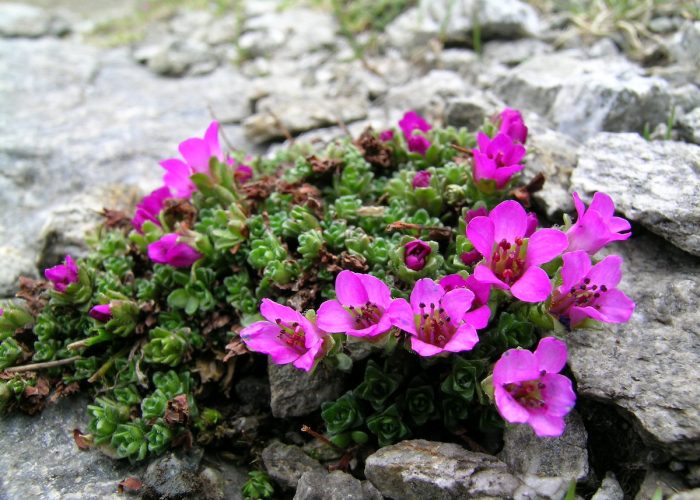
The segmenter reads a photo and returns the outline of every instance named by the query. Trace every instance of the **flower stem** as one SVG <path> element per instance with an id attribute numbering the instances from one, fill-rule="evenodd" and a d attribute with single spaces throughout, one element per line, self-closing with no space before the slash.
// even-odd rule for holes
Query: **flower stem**
<path id="1" fill-rule="evenodd" d="M 46 369 L 66 365 L 72 363 L 83 358 L 80 356 L 74 356 L 74 357 L 63 359 L 45 362 L 29 364 L 20 366 L 16 366 L 12 367 L 6 369 L 5 372 L 12 373 L 22 372 L 29 371 L 34 371 L 42 369 Z"/>

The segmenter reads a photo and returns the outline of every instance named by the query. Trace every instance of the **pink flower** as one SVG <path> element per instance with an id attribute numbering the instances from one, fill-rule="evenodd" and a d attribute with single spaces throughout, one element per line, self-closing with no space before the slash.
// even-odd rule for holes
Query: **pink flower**
<path id="1" fill-rule="evenodd" d="M 266 298 L 261 301 L 260 313 L 267 320 L 255 322 L 241 331 L 240 336 L 250 350 L 267 354 L 272 357 L 272 362 L 276 364 L 285 364 L 292 363 L 297 368 L 308 371 L 312 369 L 319 354 L 322 354 L 323 340 L 322 333 L 306 318 L 298 312 L 286 306 L 280 305 Z"/>
<path id="2" fill-rule="evenodd" d="M 379 133 L 379 139 L 384 142 L 388 142 L 392 140 L 394 137 L 394 130 L 392 129 L 387 129 Z"/>
<path id="3" fill-rule="evenodd" d="M 526 423 L 531 426 L 539 437 L 556 437 L 562 434 L 565 427 L 564 418 L 574 406 L 576 398 L 570 379 L 558 373 L 564 368 L 567 357 L 566 345 L 561 341 L 552 337 L 548 337 L 541 340 L 534 353 L 527 350 L 513 349 L 507 350 L 496 363 L 493 372 L 494 395 L 498 411 L 505 420 L 511 423 Z"/>
<path id="4" fill-rule="evenodd" d="M 629 231 L 631 227 L 629 222 L 623 218 L 614 216 L 615 206 L 609 195 L 600 192 L 596 192 L 590 205 L 587 210 L 577 193 L 573 192 L 573 198 L 578 216 L 577 221 L 566 233 L 569 241 L 568 252 L 579 250 L 584 250 L 592 255 L 609 243 L 614 241 L 625 240 L 632 235 Z"/>
<path id="5" fill-rule="evenodd" d="M 53 283 L 54 289 L 59 292 L 63 293 L 70 284 L 78 281 L 78 273 L 79 271 L 77 266 L 71 257 L 68 254 L 65 258 L 64 264 L 55 266 L 47 269 L 44 272 L 45 278 Z"/>
<path id="6" fill-rule="evenodd" d="M 244 184 L 253 178 L 253 171 L 251 167 L 243 164 L 239 164 L 236 168 L 234 172 L 234 177 L 239 184 Z"/>
<path id="7" fill-rule="evenodd" d="M 563 318 L 568 318 L 571 327 L 575 327 L 588 318 L 607 323 L 623 323 L 629 320 L 635 308 L 635 303 L 622 292 L 616 288 L 621 278 L 622 257 L 614 255 L 608 256 L 598 263 L 592 266 L 590 256 L 583 250 L 563 254 L 562 283 L 553 293 L 550 309 L 551 313 Z"/>
<path id="8" fill-rule="evenodd" d="M 499 133 L 492 139 L 482 132 L 477 135 L 478 149 L 472 149 L 474 160 L 473 174 L 474 180 L 478 183 L 483 180 L 494 180 L 497 188 L 501 189 L 508 183 L 514 174 L 524 169 L 524 165 L 520 163 L 526 152 L 525 148 L 520 144 L 516 143 L 507 135 L 503 133 Z"/>
<path id="9" fill-rule="evenodd" d="M 488 216 L 488 211 L 486 207 L 480 206 L 480 207 L 468 210 L 465 215 L 465 223 L 467 224 L 476 217 L 483 216 Z"/>
<path id="10" fill-rule="evenodd" d="M 407 142 L 409 151 L 424 155 L 431 146 L 431 142 L 425 137 L 421 135 L 412 135 L 407 138 Z"/>
<path id="11" fill-rule="evenodd" d="M 89 316 L 99 321 L 103 322 L 107 322 L 112 318 L 111 305 L 109 304 L 104 304 L 102 305 L 97 305 L 92 308 L 89 312 Z"/>
<path id="12" fill-rule="evenodd" d="M 164 178 L 165 185 L 169 187 L 175 197 L 188 198 L 196 188 L 189 177 L 196 173 L 209 173 L 209 162 L 212 157 L 216 157 L 219 161 L 224 162 L 224 157 L 219 142 L 218 136 L 219 126 L 218 122 L 213 121 L 206 131 L 203 138 L 191 138 L 180 143 L 179 150 L 185 161 L 175 158 L 164 160 L 160 164 L 166 171 Z"/>
<path id="13" fill-rule="evenodd" d="M 345 270 L 338 274 L 335 285 L 337 300 L 329 300 L 320 305 L 317 315 L 317 325 L 322 331 L 344 333 L 351 336 L 364 337 L 371 337 L 379 335 L 389 330 L 392 325 L 386 313 L 393 301 L 389 287 L 376 277 L 366 274 L 360 274 Z"/>
<path id="14" fill-rule="evenodd" d="M 474 298 L 469 309 L 464 316 L 464 321 L 472 325 L 477 329 L 485 328 L 488 324 L 491 312 L 488 303 L 490 293 L 491 285 L 482 283 L 475 279 L 473 275 L 464 278 L 458 274 L 446 275 L 439 283 L 447 292 L 460 288 L 465 288 L 469 290 L 474 294 Z"/>
<path id="15" fill-rule="evenodd" d="M 148 245 L 148 255 L 151 260 L 155 262 L 169 265 L 175 267 L 189 267 L 196 261 L 200 259 L 203 255 L 185 243 L 178 243 L 178 235 L 175 233 L 168 233 L 161 237 L 161 239 Z"/>
<path id="16" fill-rule="evenodd" d="M 429 187 L 432 175 L 429 171 L 425 170 L 421 170 L 416 173 L 413 178 L 412 183 L 412 188 L 425 188 Z"/>
<path id="17" fill-rule="evenodd" d="M 163 208 L 165 200 L 171 197 L 170 189 L 166 186 L 164 186 L 155 190 L 148 195 L 137 205 L 135 214 L 132 220 L 132 224 L 136 231 L 141 234 L 143 225 L 146 221 L 150 221 L 159 226 L 161 225 L 158 216 Z"/>
<path id="18" fill-rule="evenodd" d="M 524 237 L 529 238 L 536 231 L 539 223 L 537 215 L 533 212 L 527 212 L 527 227 Z"/>
<path id="19" fill-rule="evenodd" d="M 404 257 L 404 264 L 410 269 L 416 271 L 420 271 L 425 267 L 427 258 L 431 254 L 432 250 L 429 244 L 420 240 L 415 240 L 405 244 Z"/>
<path id="20" fill-rule="evenodd" d="M 428 277 L 417 281 L 410 296 L 410 304 L 404 299 L 396 299 L 390 308 L 388 313 L 393 325 L 403 330 L 411 335 L 411 348 L 421 356 L 428 357 L 444 352 L 459 352 L 471 350 L 479 339 L 474 326 L 466 322 L 464 318 L 474 299 L 474 293 L 465 288 L 459 288 L 446 292 L 444 288 Z"/>
<path id="21" fill-rule="evenodd" d="M 414 131 L 419 130 L 417 131 L 425 132 L 430 131 L 432 127 L 425 119 L 414 111 L 407 111 L 399 122 L 399 125 L 406 139 L 413 135 Z"/>
<path id="22" fill-rule="evenodd" d="M 525 125 L 521 114 L 519 111 L 509 108 L 505 108 L 500 114 L 500 124 L 499 133 L 502 133 L 510 137 L 513 141 L 525 144 L 527 137 L 528 129 Z"/>
<path id="23" fill-rule="evenodd" d="M 474 275 L 477 280 L 511 292 L 514 297 L 526 302 L 542 302 L 550 295 L 552 287 L 549 277 L 539 266 L 550 261 L 562 253 L 568 243 L 565 234 L 555 229 L 539 229 L 527 239 L 528 218 L 524 209 L 518 202 L 510 200 L 503 202 L 490 211 L 488 217 L 475 217 L 467 226 L 467 236 L 476 249 L 484 256 L 484 260 L 474 269 Z"/>

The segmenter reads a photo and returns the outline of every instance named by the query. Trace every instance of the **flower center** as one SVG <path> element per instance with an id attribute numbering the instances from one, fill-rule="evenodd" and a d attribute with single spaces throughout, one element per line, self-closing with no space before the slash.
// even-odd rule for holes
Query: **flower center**
<path id="1" fill-rule="evenodd" d="M 302 354 L 306 352 L 305 339 L 305 333 L 297 321 L 289 324 L 278 318 L 275 323 L 280 327 L 280 331 L 278 338 L 292 349 Z"/>
<path id="2" fill-rule="evenodd" d="M 355 322 L 354 328 L 358 330 L 370 327 L 370 326 L 375 325 L 380 321 L 383 311 L 383 310 L 374 303 L 368 302 L 363 306 L 359 307 L 349 306 L 348 308 L 351 315 L 352 315 Z"/>
<path id="3" fill-rule="evenodd" d="M 550 311 L 556 314 L 562 314 L 568 311 L 572 307 L 585 307 L 590 306 L 600 310 L 600 305 L 596 304 L 600 296 L 608 291 L 607 285 L 601 285 L 591 284 L 590 278 L 586 278 L 577 285 L 573 287 L 565 294 L 558 290 L 554 291 Z"/>
<path id="4" fill-rule="evenodd" d="M 434 303 L 430 303 L 428 307 L 423 303 L 419 304 L 421 314 L 416 318 L 418 338 L 424 342 L 443 348 L 451 339 L 457 329 L 452 323 L 450 318 L 446 314 L 445 310 L 440 307 L 436 307 Z"/>
<path id="5" fill-rule="evenodd" d="M 504 239 L 499 242 L 493 252 L 491 260 L 491 268 L 495 275 L 502 281 L 511 286 L 524 272 L 526 247 L 525 241 L 520 237 L 516 237 L 513 245 Z"/>
<path id="6" fill-rule="evenodd" d="M 547 386 L 538 379 L 514 383 L 504 384 L 503 387 L 517 402 L 526 408 L 531 409 L 540 409 L 544 410 L 548 407 L 543 398 L 542 392 Z"/>

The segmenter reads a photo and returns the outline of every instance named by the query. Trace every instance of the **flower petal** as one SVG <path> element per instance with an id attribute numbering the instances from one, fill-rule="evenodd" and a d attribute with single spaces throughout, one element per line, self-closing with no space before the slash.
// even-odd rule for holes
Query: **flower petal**
<path id="1" fill-rule="evenodd" d="M 497 243 L 504 239 L 512 244 L 516 237 L 523 237 L 527 229 L 527 214 L 521 204 L 512 200 L 507 200 L 498 205 L 489 213 L 489 217 L 494 225 L 494 241 Z"/>
<path id="2" fill-rule="evenodd" d="M 604 193 L 600 192 L 594 193 L 592 201 L 587 209 L 597 211 L 601 215 L 603 219 L 607 219 L 611 218 L 614 214 L 615 208 L 614 203 L 610 196 Z"/>
<path id="3" fill-rule="evenodd" d="M 487 305 L 484 305 L 472 311 L 469 311 L 464 315 L 463 320 L 467 323 L 473 325 L 477 329 L 481 329 L 485 328 L 488 324 L 490 319 L 491 311 Z"/>
<path id="4" fill-rule="evenodd" d="M 301 314 L 287 306 L 279 304 L 265 297 L 262 301 L 260 308 L 260 312 L 263 317 L 273 324 L 276 324 L 278 319 L 289 325 L 296 322 L 300 322 Z"/>
<path id="5" fill-rule="evenodd" d="M 633 313 L 635 308 L 635 303 L 621 291 L 617 289 L 612 289 L 607 292 L 602 293 L 600 298 L 596 301 L 595 305 L 600 306 L 599 310 L 600 314 L 604 316 L 604 321 L 608 323 L 624 323 L 628 321 Z"/>
<path id="6" fill-rule="evenodd" d="M 424 308 L 429 308 L 431 303 L 437 307 L 445 293 L 444 289 L 436 282 L 429 278 L 423 278 L 416 282 L 410 296 L 410 303 L 414 314 L 420 314 L 421 310 L 420 304 L 424 304 Z"/>
<path id="7" fill-rule="evenodd" d="M 539 378 L 538 363 L 532 352 L 521 349 L 510 349 L 504 353 L 494 366 L 493 375 L 493 379 L 494 385 L 500 385 L 531 380 L 535 380 Z"/>
<path id="8" fill-rule="evenodd" d="M 338 301 L 344 306 L 365 306 L 369 299 L 366 290 L 358 276 L 353 271 L 344 270 L 339 273 L 336 279 L 335 288 Z"/>
<path id="9" fill-rule="evenodd" d="M 267 321 L 261 321 L 252 324 L 242 330 L 240 335 L 249 350 L 270 355 L 275 364 L 286 364 L 295 360 L 299 357 L 299 353 L 292 349 L 287 345 L 279 340 L 279 327 L 276 325 Z"/>
<path id="10" fill-rule="evenodd" d="M 475 269 L 473 275 L 478 282 L 485 284 L 490 284 L 498 288 L 506 290 L 509 289 L 509 286 L 498 278 L 489 267 L 485 264 L 479 264 Z"/>
<path id="11" fill-rule="evenodd" d="M 411 336 L 411 348 L 419 355 L 423 357 L 428 357 L 433 356 L 440 353 L 444 351 L 444 349 L 434 345 L 426 343 L 414 336 Z"/>
<path id="12" fill-rule="evenodd" d="M 415 335 L 416 333 L 414 313 L 409 303 L 404 299 L 401 298 L 394 300 L 388 309 L 385 314 L 390 320 L 392 325 L 408 333 Z"/>
<path id="13" fill-rule="evenodd" d="M 521 171 L 525 168 L 523 164 L 514 164 L 506 166 L 497 168 L 494 170 L 492 178 L 496 181 L 496 186 L 500 189 L 506 185 L 513 175 Z"/>
<path id="14" fill-rule="evenodd" d="M 355 274 L 362 284 L 367 294 L 369 301 L 385 310 L 390 304 L 392 299 L 391 296 L 391 292 L 388 286 L 382 281 L 374 276 L 367 274 Z"/>
<path id="15" fill-rule="evenodd" d="M 622 274 L 621 268 L 623 261 L 622 257 L 615 255 L 611 255 L 606 257 L 601 261 L 592 267 L 588 273 L 588 276 L 591 280 L 592 284 L 597 284 L 598 286 L 605 285 L 608 289 L 612 289 L 620 282 Z"/>
<path id="16" fill-rule="evenodd" d="M 446 293 L 442 298 L 441 303 L 441 307 L 445 309 L 446 314 L 454 325 L 458 325 L 463 318 L 466 312 L 470 309 L 474 296 L 473 292 L 465 288 L 457 288 Z"/>
<path id="17" fill-rule="evenodd" d="M 591 262 L 588 253 L 582 250 L 565 253 L 562 258 L 563 264 L 561 269 L 562 283 L 561 287 L 562 293 L 568 293 L 572 287 L 577 285 L 585 278 L 591 267 Z"/>
<path id="18" fill-rule="evenodd" d="M 474 247 L 477 250 L 486 258 L 487 262 L 490 262 L 492 256 L 494 244 L 495 243 L 494 234 L 495 230 L 493 221 L 488 217 L 482 215 L 471 220 L 468 225 L 466 233 L 467 237 Z"/>
<path id="19" fill-rule="evenodd" d="M 299 357 L 293 364 L 296 368 L 309 372 L 314 367 L 318 352 L 320 351 L 323 342 L 319 342 L 311 348 L 304 354 Z"/>
<path id="20" fill-rule="evenodd" d="M 528 411 L 522 406 L 502 387 L 495 387 L 495 399 L 497 408 L 501 416 L 507 421 L 511 423 L 526 423 L 530 416 Z"/>
<path id="21" fill-rule="evenodd" d="M 526 269 L 525 273 L 510 287 L 511 293 L 517 298 L 523 301 L 532 303 L 541 302 L 547 299 L 551 293 L 552 289 L 552 285 L 546 272 L 540 268 L 534 266 Z"/>
<path id="22" fill-rule="evenodd" d="M 563 418 L 558 416 L 553 416 L 546 413 L 531 413 L 527 422 L 532 428 L 538 437 L 558 437 L 563 434 L 565 427 L 565 423 Z"/>
<path id="23" fill-rule="evenodd" d="M 186 160 L 187 164 L 191 166 L 195 172 L 204 173 L 208 173 L 210 156 L 209 149 L 205 141 L 199 138 L 191 138 L 180 143 L 179 150 L 184 159 Z"/>
<path id="24" fill-rule="evenodd" d="M 316 324 L 322 330 L 329 333 L 344 333 L 348 330 L 354 327 L 355 322 L 350 313 L 344 309 L 340 303 L 336 300 L 328 300 L 321 304 L 318 310 Z"/>
<path id="25" fill-rule="evenodd" d="M 546 387 L 542 390 L 543 399 L 547 406 L 545 413 L 556 416 L 563 416 L 569 413 L 575 404 L 576 396 L 570 379 L 563 375 L 553 373 L 542 376 L 541 381 Z"/>
<path id="26" fill-rule="evenodd" d="M 526 266 L 545 264 L 561 254 L 568 247 L 568 240 L 566 234 L 556 229 L 539 229 L 528 240 L 526 259 Z"/>
<path id="27" fill-rule="evenodd" d="M 478 335 L 474 327 L 470 324 L 464 324 L 457 329 L 457 330 L 450 340 L 446 344 L 444 347 L 444 351 L 457 352 L 469 351 L 478 343 L 479 339 Z"/>
<path id="28" fill-rule="evenodd" d="M 219 124 L 217 121 L 213 121 L 209 126 L 206 131 L 204 135 L 204 142 L 207 146 L 210 157 L 216 157 L 220 161 L 224 160 L 218 137 L 219 131 Z"/>
<path id="29" fill-rule="evenodd" d="M 558 373 L 562 370 L 566 363 L 567 357 L 567 349 L 566 344 L 562 341 L 553 337 L 546 337 L 541 339 L 534 353 L 538 363 L 538 368 L 540 371 L 544 370 L 548 373 Z"/>

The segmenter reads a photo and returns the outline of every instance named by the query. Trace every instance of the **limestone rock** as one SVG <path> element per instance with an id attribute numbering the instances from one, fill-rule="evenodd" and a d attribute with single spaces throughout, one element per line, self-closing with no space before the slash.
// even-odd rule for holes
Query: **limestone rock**
<path id="1" fill-rule="evenodd" d="M 429 40 L 440 37 L 450 44 L 468 44 L 472 42 L 471 35 L 477 21 L 484 39 L 504 38 L 509 39 L 537 34 L 541 29 L 541 23 L 535 9 L 520 0 L 505 0 L 497 2 L 482 0 L 421 0 L 418 6 L 407 11 L 390 24 L 387 30 L 388 37 L 393 46 L 411 49 L 424 47 Z"/>
<path id="2" fill-rule="evenodd" d="M 365 474 L 368 479 L 385 497 L 410 500 L 464 498 L 511 498 L 518 489 L 523 487 L 521 481 L 511 474 L 505 464 L 492 456 L 468 451 L 458 445 L 420 440 L 407 440 L 394 445 L 382 448 L 368 458 L 366 462 Z"/>
<path id="3" fill-rule="evenodd" d="M 678 125 L 684 139 L 695 144 L 700 144 L 700 107 L 698 107 L 678 118 Z"/>
<path id="4" fill-rule="evenodd" d="M 661 469 L 652 469 L 648 469 L 639 490 L 635 496 L 635 500 L 651 500 L 654 496 L 657 490 L 660 489 L 663 498 L 667 498 L 677 492 L 684 490 L 685 486 L 681 478 L 675 474 L 669 471 Z"/>
<path id="5" fill-rule="evenodd" d="M 431 117 L 437 117 L 442 115 L 447 106 L 447 102 L 454 98 L 466 96 L 472 89 L 456 72 L 442 70 L 433 70 L 423 77 L 412 81 L 404 85 L 392 87 L 388 92 L 385 99 L 385 108 L 392 110 L 401 110 L 401 114 L 407 110 L 413 110 L 425 116 L 430 120 Z"/>
<path id="6" fill-rule="evenodd" d="M 344 376 L 324 366 L 319 366 L 312 374 L 298 369 L 291 364 L 283 365 L 277 365 L 269 363 L 268 368 L 271 396 L 271 407 L 273 415 L 278 418 L 294 417 L 306 415 L 320 408 L 322 402 L 331 401 L 339 397 L 343 389 Z"/>
<path id="7" fill-rule="evenodd" d="M 30 258 L 19 248 L 3 244 L 0 248 L 0 262 L 5 263 L 0 269 L 0 298 L 7 298 L 12 296 L 18 291 L 19 287 L 18 280 L 20 276 L 24 276 L 32 278 L 37 277 L 38 274 L 35 262 Z"/>
<path id="8" fill-rule="evenodd" d="M 383 497 L 372 487 L 370 482 L 366 487 L 361 481 L 346 473 L 339 471 L 335 471 L 328 473 L 321 471 L 310 471 L 303 474 L 299 480 L 294 500 L 381 500 Z"/>
<path id="9" fill-rule="evenodd" d="M 0 36 L 7 37 L 40 37 L 49 33 L 51 27 L 52 17 L 48 12 L 38 7 L 17 3 L 0 3 Z"/>
<path id="10" fill-rule="evenodd" d="M 286 489 L 294 489 L 302 475 L 311 471 L 323 472 L 323 468 L 318 462 L 307 455 L 299 447 L 292 445 L 288 445 L 278 442 L 274 442 L 266 447 L 262 453 L 263 462 L 268 473 L 279 485 Z"/>
<path id="11" fill-rule="evenodd" d="M 627 324 L 603 326 L 594 330 L 575 330 L 567 335 L 569 365 L 577 382 L 577 390 L 579 398 L 590 398 L 615 406 L 630 418 L 647 445 L 681 460 L 700 460 L 700 411 L 697 404 L 700 399 L 700 346 L 698 339 L 700 292 L 700 264 L 698 260 L 675 249 L 652 235 L 638 235 L 610 249 L 624 258 L 622 281 L 619 287 L 636 302 L 636 310 Z"/>
<path id="12" fill-rule="evenodd" d="M 642 131 L 646 125 L 653 129 L 657 124 L 665 121 L 670 114 L 671 100 L 667 82 L 659 78 L 642 76 L 642 69 L 620 56 L 590 58 L 577 50 L 536 56 L 509 71 L 495 86 L 497 94 L 512 107 L 531 110 L 552 121 L 556 129 L 580 140 L 588 137 L 599 131 Z"/>
<path id="13" fill-rule="evenodd" d="M 490 61 L 497 61 L 508 66 L 514 66 L 530 59 L 534 56 L 551 53 L 555 50 L 552 46 L 540 40 L 526 38 L 519 40 L 510 40 L 506 41 L 496 40 L 488 42 L 483 46 L 483 59 Z"/>
<path id="14" fill-rule="evenodd" d="M 700 146 L 670 141 L 649 142 L 634 134 L 616 134 L 602 133 L 588 140 L 580 151 L 584 151 L 572 176 L 572 189 L 578 192 L 585 199 L 590 199 L 594 191 L 604 191 L 612 197 L 618 210 L 631 220 L 639 223 L 687 252 L 700 256 L 700 196 Z"/>
<path id="15" fill-rule="evenodd" d="M 609 472 L 603 480 L 601 485 L 591 499 L 592 500 L 624 500 L 624 493 L 614 474 Z"/>

